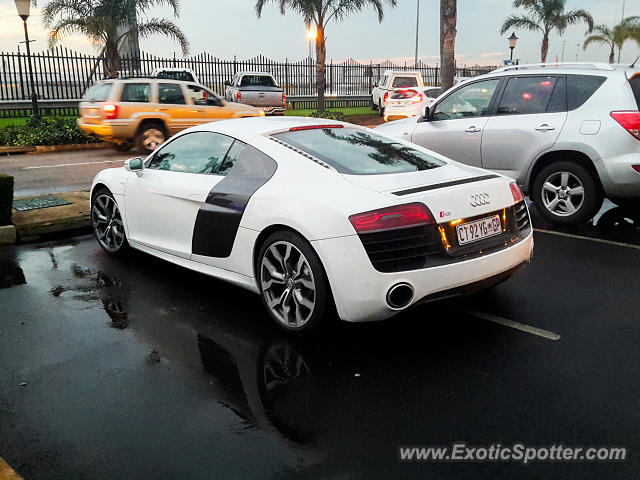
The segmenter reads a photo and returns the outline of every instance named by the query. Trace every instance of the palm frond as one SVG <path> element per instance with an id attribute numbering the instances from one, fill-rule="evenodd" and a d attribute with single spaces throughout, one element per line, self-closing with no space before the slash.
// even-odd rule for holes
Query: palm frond
<path id="1" fill-rule="evenodd" d="M 170 20 L 164 19 L 153 18 L 143 23 L 139 23 L 137 26 L 137 32 L 140 38 L 148 38 L 155 35 L 163 35 L 177 41 L 180 45 L 182 52 L 185 56 L 189 54 L 190 45 L 184 34 L 178 26 Z"/>
<path id="2" fill-rule="evenodd" d="M 517 29 L 521 29 L 533 31 L 543 31 L 543 27 L 532 18 L 524 16 L 510 15 L 503 23 L 500 32 L 502 34 L 506 33 L 510 29 L 514 28 Z"/>

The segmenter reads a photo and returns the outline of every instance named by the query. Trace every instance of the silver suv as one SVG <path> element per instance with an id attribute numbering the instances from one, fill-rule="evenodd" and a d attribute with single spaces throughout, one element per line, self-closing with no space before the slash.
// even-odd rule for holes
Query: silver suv
<path id="1" fill-rule="evenodd" d="M 385 133 L 408 139 L 429 149 L 467 164 L 482 167 L 513 177 L 530 196 L 540 213 L 550 222 L 563 225 L 579 224 L 591 219 L 599 209 L 605 196 L 619 204 L 637 204 L 640 197 L 640 68 L 603 64 L 563 63 L 506 67 L 457 85 L 440 96 L 421 116 L 393 122 L 377 127 Z"/>

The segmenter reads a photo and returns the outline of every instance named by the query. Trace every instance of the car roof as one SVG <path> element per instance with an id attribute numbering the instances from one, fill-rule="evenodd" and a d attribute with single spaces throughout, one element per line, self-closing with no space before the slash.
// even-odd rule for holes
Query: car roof
<path id="1" fill-rule="evenodd" d="M 238 75 L 261 75 L 272 76 L 272 74 L 268 72 L 260 71 L 241 71 L 236 74 Z"/>
<path id="2" fill-rule="evenodd" d="M 356 125 L 352 125 L 347 123 L 333 120 L 320 118 L 286 116 L 288 117 L 253 117 L 225 120 L 213 122 L 196 127 L 196 131 L 210 131 L 229 135 L 242 141 L 247 142 L 259 135 L 264 135 L 277 132 L 286 131 L 294 127 L 321 125 L 342 125 L 359 129 L 363 128 Z"/>
<path id="3" fill-rule="evenodd" d="M 622 72 L 634 72 L 638 69 L 625 65 L 610 64 L 599 62 L 566 62 L 562 63 L 529 64 L 509 66 L 500 68 L 477 77 L 471 77 L 474 79 L 492 76 L 534 75 L 571 74 L 606 76 Z"/>
<path id="4" fill-rule="evenodd" d="M 393 74 L 397 74 L 416 75 L 420 75 L 422 74 L 418 71 L 404 70 L 395 70 L 389 69 L 384 71 L 384 75 Z"/>

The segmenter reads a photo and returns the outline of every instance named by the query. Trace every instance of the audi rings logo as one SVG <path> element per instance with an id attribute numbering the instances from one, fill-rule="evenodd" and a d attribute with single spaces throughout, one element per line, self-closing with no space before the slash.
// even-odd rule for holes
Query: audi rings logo
<path id="1" fill-rule="evenodd" d="M 491 200 L 489 195 L 485 193 L 480 193 L 482 194 L 471 195 L 469 198 L 469 202 L 472 207 L 476 207 L 489 204 Z"/>

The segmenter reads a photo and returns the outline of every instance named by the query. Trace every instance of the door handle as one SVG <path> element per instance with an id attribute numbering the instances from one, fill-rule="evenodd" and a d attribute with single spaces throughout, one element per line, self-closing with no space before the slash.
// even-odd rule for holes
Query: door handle
<path id="1" fill-rule="evenodd" d="M 546 124 L 542 124 L 535 128 L 535 130 L 540 131 L 546 131 L 555 130 L 555 126 L 550 125 L 545 123 Z"/>
<path id="2" fill-rule="evenodd" d="M 164 111 L 168 110 L 168 107 L 158 107 L 157 110 Z"/>
<path id="3" fill-rule="evenodd" d="M 465 132 L 470 133 L 477 133 L 481 131 L 481 128 L 479 128 L 475 126 L 471 126 L 466 129 L 465 128 Z"/>

